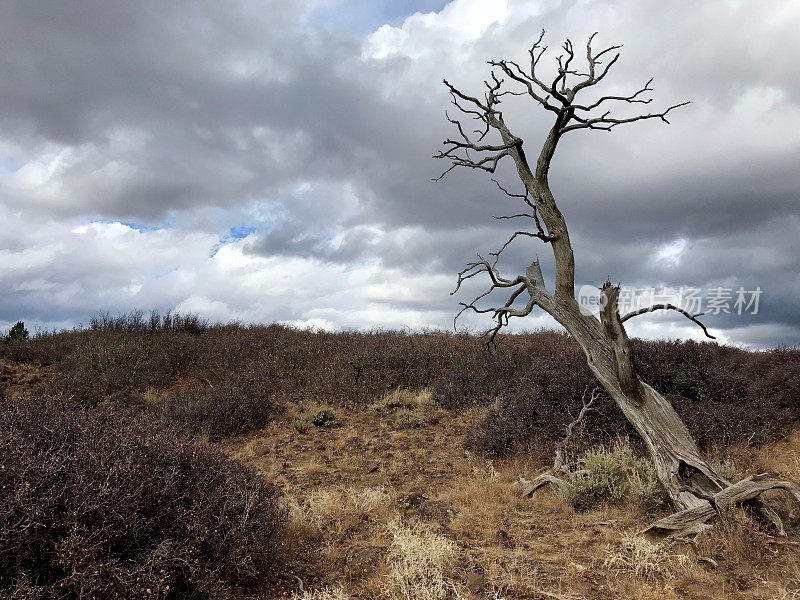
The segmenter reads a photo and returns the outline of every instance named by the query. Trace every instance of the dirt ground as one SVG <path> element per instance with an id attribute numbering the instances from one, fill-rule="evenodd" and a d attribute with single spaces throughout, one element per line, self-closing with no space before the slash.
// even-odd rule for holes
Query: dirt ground
<path id="1" fill-rule="evenodd" d="M 543 466 L 542 459 L 522 458 L 492 463 L 466 453 L 460 445 L 465 427 L 477 418 L 479 410 L 455 414 L 431 407 L 423 409 L 428 425 L 418 429 L 393 430 L 387 413 L 366 408 L 341 410 L 342 425 L 330 428 L 311 427 L 305 434 L 294 430 L 300 407 L 292 407 L 265 431 L 224 444 L 229 453 L 280 484 L 297 503 L 294 511 L 305 524 L 296 534 L 296 565 L 269 593 L 286 596 L 299 590 L 344 590 L 337 598 L 382 597 L 381 581 L 390 575 L 384 558 L 392 539 L 386 528 L 395 520 L 411 524 L 420 523 L 430 532 L 453 542 L 458 554 L 448 575 L 454 594 L 465 598 L 562 599 L 757 599 L 800 598 L 800 555 L 797 508 L 781 503 L 795 532 L 786 541 L 772 538 L 757 529 L 741 514 L 722 521 L 700 546 L 700 555 L 717 562 L 697 561 L 697 553 L 689 547 L 657 548 L 634 534 L 666 512 L 646 512 L 635 506 L 609 506 L 578 513 L 546 490 L 531 499 L 518 496 L 517 475 L 534 474 Z M 741 469 L 775 470 L 800 479 L 800 432 L 769 448 L 727 450 L 727 454 Z M 364 496 L 378 493 L 383 500 L 360 509 Z"/>

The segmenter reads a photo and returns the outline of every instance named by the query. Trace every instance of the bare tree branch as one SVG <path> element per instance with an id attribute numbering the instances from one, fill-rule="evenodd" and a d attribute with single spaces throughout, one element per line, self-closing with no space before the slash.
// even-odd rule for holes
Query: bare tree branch
<path id="1" fill-rule="evenodd" d="M 587 119 L 572 114 L 572 118 L 578 122 L 571 125 L 565 126 L 559 129 L 561 134 L 574 130 L 583 128 L 609 131 L 614 127 L 618 125 L 644 120 L 658 118 L 668 124 L 670 123 L 666 117 L 669 112 L 677 108 L 690 104 L 691 103 L 687 101 L 670 106 L 664 111 L 660 113 L 655 113 L 620 119 L 614 118 L 609 116 L 610 112 L 608 111 L 601 116 Z"/>
<path id="2" fill-rule="evenodd" d="M 705 313 L 697 313 L 693 315 L 685 310 L 679 307 L 669 303 L 657 304 L 630 312 L 620 319 L 620 322 L 624 322 L 631 318 L 658 310 L 673 310 L 678 312 L 702 328 L 705 335 L 711 339 L 716 339 L 716 337 L 710 334 L 704 324 L 696 318 L 703 315 Z"/>
<path id="3" fill-rule="evenodd" d="M 519 482 L 522 486 L 522 496 L 531 496 L 539 489 L 549 484 L 561 485 L 565 481 L 556 475 L 565 466 L 566 458 L 566 450 L 574 434 L 575 427 L 583 423 L 588 411 L 597 410 L 592 406 L 601 393 L 598 387 L 593 388 L 587 400 L 589 388 L 587 384 L 581 397 L 582 407 L 577 417 L 565 426 L 565 435 L 556 448 L 553 467 L 542 473 L 530 481 L 520 477 Z"/>
<path id="4" fill-rule="evenodd" d="M 632 94 L 628 96 L 609 95 L 603 96 L 592 104 L 588 105 L 573 104 L 572 106 L 577 110 L 590 111 L 600 106 L 602 103 L 613 100 L 618 101 L 622 101 L 630 103 L 635 103 L 648 104 L 652 102 L 652 98 L 645 99 L 639 98 L 639 96 L 653 90 L 650 86 L 653 80 L 652 77 L 644 86 Z"/>
<path id="5" fill-rule="evenodd" d="M 546 242 L 557 240 L 557 235 L 546 234 L 539 219 L 537 206 L 530 198 L 527 187 L 524 194 L 515 194 L 510 192 L 500 184 L 499 180 L 493 179 L 498 188 L 505 193 L 509 197 L 522 199 L 525 204 L 529 206 L 531 210 L 531 214 L 523 213 L 507 216 L 492 216 L 496 219 L 511 219 L 521 217 L 528 217 L 534 220 L 537 230 L 535 236 Z"/>
<path id="6" fill-rule="evenodd" d="M 587 385 L 582 395 L 582 407 L 577 417 L 566 426 L 565 431 L 565 436 L 558 445 L 556 449 L 553 471 L 559 471 L 564 464 L 566 457 L 566 449 L 573 436 L 575 427 L 583 423 L 587 412 L 593 410 L 597 410 L 592 406 L 600 394 L 600 389 L 596 387 L 592 389 L 588 400 L 586 395 L 589 391 L 589 386 Z"/>
<path id="7" fill-rule="evenodd" d="M 535 233 L 521 230 L 514 232 L 510 238 L 505 242 L 497 252 L 489 253 L 495 256 L 499 256 L 506 248 L 510 244 L 515 240 L 517 236 L 521 236 L 534 237 L 540 239 L 545 242 L 550 242 L 556 240 L 558 236 L 553 236 L 539 232 Z"/>

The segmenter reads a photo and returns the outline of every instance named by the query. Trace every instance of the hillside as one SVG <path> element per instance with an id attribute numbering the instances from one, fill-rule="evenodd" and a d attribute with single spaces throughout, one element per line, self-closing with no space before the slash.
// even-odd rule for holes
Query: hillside
<path id="1" fill-rule="evenodd" d="M 0 365 L 0 391 L 10 403 L 38 393 L 72 395 L 87 412 L 111 407 L 158 422 L 165 421 L 249 467 L 282 490 L 289 517 L 281 564 L 263 575 L 262 583 L 238 589 L 236 594 L 258 599 L 299 594 L 305 598 L 626 598 L 800 598 L 799 518 L 797 508 L 778 496 L 772 500 L 784 516 L 790 538 L 774 538 L 770 529 L 739 510 L 720 520 L 696 550 L 683 543 L 667 549 L 649 543 L 635 533 L 670 510 L 625 494 L 577 506 L 570 498 L 545 490 L 531 498 L 520 497 L 517 476 L 537 474 L 552 461 L 553 445 L 588 382 L 580 354 L 568 338 L 551 332 L 504 337 L 494 358 L 472 337 L 435 333 L 318 334 L 282 328 L 207 327 L 149 328 L 122 323 L 90 330 L 39 336 L 4 349 Z M 743 474 L 768 470 L 800 480 L 800 429 L 797 422 L 800 363 L 796 349 L 757 354 L 708 344 L 639 342 L 643 374 L 669 394 L 715 461 Z M 638 456 L 642 452 L 611 404 L 605 401 L 569 450 L 577 455 L 598 444 L 610 449 L 622 445 Z"/>

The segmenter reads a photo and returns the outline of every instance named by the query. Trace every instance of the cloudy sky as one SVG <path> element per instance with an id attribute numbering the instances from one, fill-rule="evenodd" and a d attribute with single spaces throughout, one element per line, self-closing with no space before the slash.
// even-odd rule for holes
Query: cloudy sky
<path id="1" fill-rule="evenodd" d="M 731 314 L 708 315 L 706 324 L 725 342 L 763 347 L 800 343 L 800 4 L 794 0 L 705 2 L 647 1 L 412 0 L 48 1 L 7 0 L 0 9 L 0 331 L 19 319 L 41 327 L 66 327 L 87 322 L 92 313 L 148 309 L 191 311 L 220 321 L 283 322 L 326 328 L 449 327 L 461 297 L 450 297 L 456 272 L 476 253 L 493 250 L 508 237 L 511 225 L 490 216 L 515 209 L 484 173 L 454 170 L 440 184 L 431 181 L 444 166 L 430 157 L 450 133 L 444 112 L 449 100 L 441 78 L 478 93 L 491 59 L 522 59 L 542 28 L 552 49 L 570 36 L 579 47 L 594 30 L 598 46 L 623 43 L 622 56 L 603 89 L 606 93 L 632 92 L 654 76 L 653 108 L 691 99 L 692 104 L 671 114 L 671 127 L 653 119 L 606 132 L 578 131 L 563 138 L 551 170 L 551 185 L 568 222 L 576 253 L 577 285 L 598 285 L 608 277 L 634 288 L 732 289 Z M 506 121 L 535 153 L 552 115 L 516 97 L 506 105 Z M 664 313 L 631 320 L 631 333 L 650 338 L 701 337 L 689 322 Z M 517 274 L 538 254 L 546 266 L 549 249 L 536 239 L 515 242 L 501 265 L 504 273 Z M 735 314 L 737 289 L 761 290 L 758 314 Z M 519 325 L 532 328 L 553 324 L 545 315 L 534 315 Z M 508 188 L 516 185 L 508 164 L 497 173 Z M 462 325 L 478 329 L 487 322 L 467 317 Z"/>

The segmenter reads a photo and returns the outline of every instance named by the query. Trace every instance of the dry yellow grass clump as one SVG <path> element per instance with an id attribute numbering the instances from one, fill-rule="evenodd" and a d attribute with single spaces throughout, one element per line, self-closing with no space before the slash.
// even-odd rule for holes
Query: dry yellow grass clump
<path id="1" fill-rule="evenodd" d="M 411 409 L 426 407 L 434 405 L 432 394 L 428 388 L 416 391 L 402 388 L 398 388 L 371 405 L 372 410 L 385 410 L 398 408 Z"/>
<path id="2" fill-rule="evenodd" d="M 674 579 L 676 571 L 685 568 L 690 561 L 686 555 L 670 551 L 662 544 L 656 544 L 638 534 L 627 534 L 617 543 L 607 545 L 607 555 L 603 565 L 609 568 L 640 576 L 650 581 L 662 581 Z"/>
<path id="3" fill-rule="evenodd" d="M 404 525 L 398 520 L 393 520 L 388 525 L 388 530 L 391 535 L 391 542 L 386 559 L 388 570 L 382 592 L 381 597 L 394 600 L 440 600 L 444 598 L 460 598 L 459 588 L 450 576 L 458 551 L 456 544 L 422 524 L 416 523 L 409 526 Z"/>
<path id="4" fill-rule="evenodd" d="M 436 600 L 461 598 L 460 583 L 453 578 L 452 571 L 459 552 L 459 546 L 424 523 L 415 521 L 404 523 L 401 515 L 393 505 L 391 494 L 385 488 L 360 488 L 332 486 L 311 491 L 302 503 L 293 498 L 287 499 L 290 517 L 298 532 L 303 531 L 306 538 L 321 539 L 330 559 L 343 558 L 347 561 L 354 548 L 364 548 L 360 544 L 366 540 L 375 546 L 365 546 L 377 555 L 382 554 L 373 574 L 363 583 L 364 589 L 389 600 Z M 332 584 L 325 587 L 295 593 L 296 600 L 336 600 L 349 597 L 341 585 Z"/>
<path id="5" fill-rule="evenodd" d="M 352 597 L 341 588 L 337 587 L 335 588 L 303 591 L 301 592 L 296 592 L 292 595 L 293 600 L 348 600 Z"/>
<path id="6" fill-rule="evenodd" d="M 390 513 L 391 497 L 387 491 L 381 488 L 365 488 L 359 489 L 351 487 L 332 486 L 311 491 L 306 497 L 306 502 L 303 515 L 303 520 L 329 532 L 343 533 L 350 529 L 356 524 L 364 520 L 377 523 L 385 522 Z"/>

